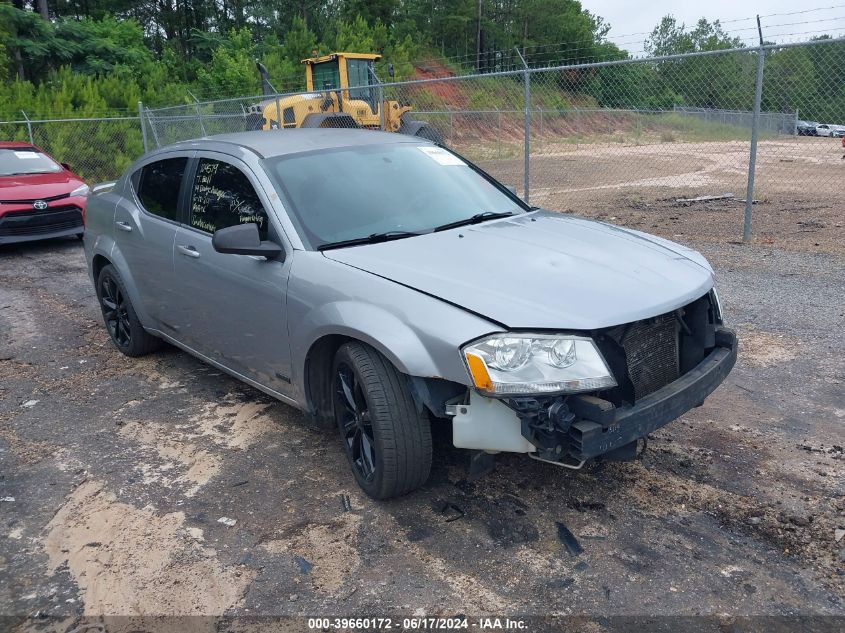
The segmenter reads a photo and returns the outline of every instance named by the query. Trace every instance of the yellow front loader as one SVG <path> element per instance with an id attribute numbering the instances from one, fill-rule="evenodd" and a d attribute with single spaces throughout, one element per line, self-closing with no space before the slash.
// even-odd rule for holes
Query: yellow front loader
<path id="1" fill-rule="evenodd" d="M 442 143 L 442 135 L 427 123 L 410 119 L 411 107 L 392 100 L 384 100 L 380 83 L 374 71 L 373 63 L 382 57 L 376 54 L 338 52 L 323 56 L 305 59 L 307 93 L 281 97 L 270 83 L 266 69 L 261 63 L 257 64 L 262 80 L 263 101 L 249 108 L 252 129 L 321 128 L 365 128 L 407 134 Z"/>

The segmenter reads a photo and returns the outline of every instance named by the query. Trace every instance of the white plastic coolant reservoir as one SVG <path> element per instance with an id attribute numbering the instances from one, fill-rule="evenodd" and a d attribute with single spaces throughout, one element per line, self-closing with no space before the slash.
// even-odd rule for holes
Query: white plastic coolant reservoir
<path id="1" fill-rule="evenodd" d="M 498 400 L 484 397 L 473 391 L 470 395 L 470 405 L 456 405 L 453 410 L 457 411 L 453 418 L 453 445 L 459 448 L 504 452 L 529 453 L 537 449 L 521 435 L 521 423 L 516 413 Z"/>

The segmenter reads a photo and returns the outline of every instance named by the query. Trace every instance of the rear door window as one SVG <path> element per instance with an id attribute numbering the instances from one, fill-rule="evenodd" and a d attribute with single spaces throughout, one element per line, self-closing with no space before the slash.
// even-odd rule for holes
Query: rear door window
<path id="1" fill-rule="evenodd" d="M 201 158 L 198 163 L 191 198 L 189 223 L 192 228 L 211 233 L 223 228 L 239 224 L 254 223 L 258 225 L 261 239 L 268 240 L 268 219 L 267 214 L 255 190 L 247 177 L 240 169 L 226 162 L 208 158 Z"/>
<path id="2" fill-rule="evenodd" d="M 187 156 L 156 161 L 145 166 L 134 175 L 133 182 L 137 196 L 145 210 L 154 215 L 174 221 L 178 221 L 178 206 L 180 187 L 188 160 Z"/>

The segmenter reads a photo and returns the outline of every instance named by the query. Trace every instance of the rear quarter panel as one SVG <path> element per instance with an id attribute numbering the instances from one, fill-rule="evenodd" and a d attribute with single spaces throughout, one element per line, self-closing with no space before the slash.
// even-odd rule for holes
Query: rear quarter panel
<path id="1" fill-rule="evenodd" d="M 126 288 L 135 311 L 142 324 L 149 327 L 150 319 L 138 294 L 134 278 L 114 238 L 114 225 L 117 205 L 134 205 L 132 198 L 125 195 L 130 184 L 128 178 L 124 177 L 116 183 L 112 190 L 90 196 L 88 203 L 88 219 L 84 239 L 85 252 L 89 275 L 94 283 L 93 264 L 94 258 L 98 255 L 105 257 L 117 270 Z"/>
<path id="2" fill-rule="evenodd" d="M 116 187 L 109 191 L 90 195 L 87 202 L 86 215 L 86 224 L 84 238 L 84 245 L 89 274 L 93 280 L 93 261 L 95 256 L 99 254 L 109 259 L 114 245 L 113 233 L 115 208 L 120 198 Z"/>

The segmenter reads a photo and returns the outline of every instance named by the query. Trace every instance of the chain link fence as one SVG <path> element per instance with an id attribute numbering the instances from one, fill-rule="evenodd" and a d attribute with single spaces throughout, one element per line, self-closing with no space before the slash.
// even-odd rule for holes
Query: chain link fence
<path id="1" fill-rule="evenodd" d="M 290 105 L 305 108 L 314 127 L 347 127 L 358 121 L 370 128 L 413 133 L 440 141 L 516 189 L 530 204 L 614 220 L 618 209 L 641 209 L 643 229 L 658 228 L 662 218 L 701 200 L 721 200 L 720 215 L 704 220 L 728 222 L 734 234 L 749 230 L 752 204 L 759 202 L 804 208 L 841 208 L 841 188 L 845 127 L 845 39 L 822 39 L 811 42 L 541 68 L 498 66 L 507 69 L 483 74 L 390 83 L 339 91 L 332 88 L 310 93 L 286 93 L 199 102 L 157 109 L 139 108 L 138 117 L 0 122 L 0 137 L 34 142 L 93 181 L 114 178 L 145 150 L 196 137 L 270 127 L 296 127 L 301 118 Z"/>
<path id="2" fill-rule="evenodd" d="M 24 118 L 20 120 L 0 122 L 0 140 L 11 140 L 29 142 L 41 148 L 58 160 L 69 164 L 74 171 L 90 182 L 98 182 L 115 178 L 145 151 L 138 117 L 123 117 L 104 118 L 34 119 Z"/>

